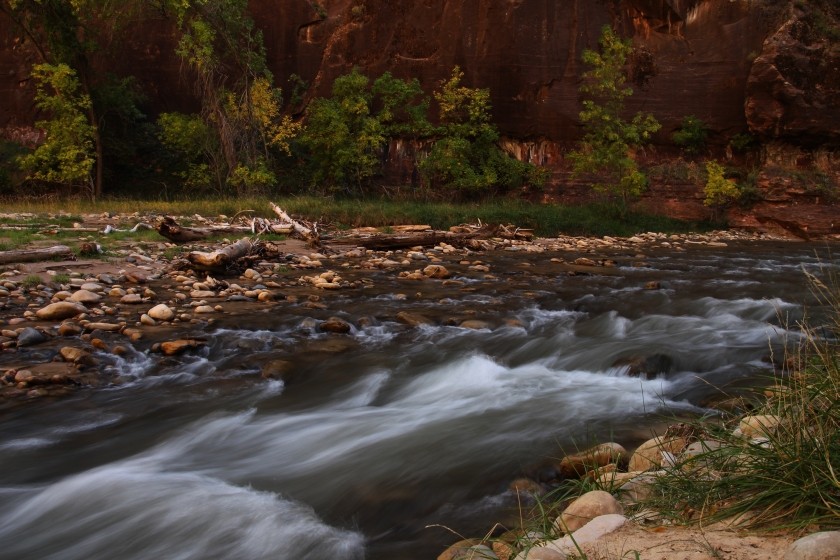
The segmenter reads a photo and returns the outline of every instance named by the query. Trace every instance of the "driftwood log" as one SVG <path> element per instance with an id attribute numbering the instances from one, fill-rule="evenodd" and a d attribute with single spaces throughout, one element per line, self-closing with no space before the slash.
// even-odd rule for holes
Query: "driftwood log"
<path id="1" fill-rule="evenodd" d="M 56 259 L 75 260 L 76 256 L 68 246 L 60 245 L 51 247 L 35 249 L 12 250 L 0 252 L 0 264 L 16 263 L 21 262 L 33 262 Z"/>
<path id="2" fill-rule="evenodd" d="M 210 235 L 210 231 L 206 229 L 192 228 L 179 225 L 171 216 L 165 216 L 162 220 L 157 229 L 158 233 L 172 242 L 177 243 L 184 243 L 206 239 Z"/>
<path id="3" fill-rule="evenodd" d="M 189 253 L 188 258 L 189 262 L 197 268 L 209 271 L 223 271 L 240 258 L 248 255 L 254 247 L 253 243 L 248 238 L 244 238 L 234 243 L 212 252 L 206 252 L 194 251 Z"/>
<path id="4" fill-rule="evenodd" d="M 291 225 L 294 233 L 311 244 L 316 246 L 320 244 L 319 233 L 313 228 L 311 228 L 291 218 L 287 213 L 274 203 L 270 202 L 272 210 L 282 222 Z"/>
<path id="5" fill-rule="evenodd" d="M 328 245 L 345 245 L 373 250 L 390 250 L 414 247 L 427 247 L 436 245 L 442 242 L 454 245 L 461 245 L 472 239 L 482 236 L 481 232 L 458 233 L 434 231 L 427 233 L 400 235 L 390 234 L 382 234 L 362 237 L 356 236 L 331 239 Z"/>

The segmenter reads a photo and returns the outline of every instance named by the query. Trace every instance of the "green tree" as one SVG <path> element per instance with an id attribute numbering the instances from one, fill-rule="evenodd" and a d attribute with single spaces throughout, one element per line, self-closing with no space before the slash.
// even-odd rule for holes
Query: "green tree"
<path id="1" fill-rule="evenodd" d="M 334 192 L 363 194 L 371 179 L 381 172 L 385 150 L 391 138 L 423 138 L 431 133 L 432 127 L 426 116 L 429 104 L 417 80 L 404 81 L 385 73 L 372 83 L 355 67 L 349 74 L 339 77 L 333 85 L 331 97 L 313 99 L 307 111 L 306 128 L 301 137 L 301 144 L 306 147 L 311 179 L 315 185 L 322 185 Z"/>
<path id="2" fill-rule="evenodd" d="M 387 140 L 383 124 L 372 112 L 373 94 L 370 89 L 370 80 L 360 72 L 358 68 L 354 68 L 351 73 L 337 78 L 333 85 L 331 98 L 314 98 L 307 110 L 306 127 L 300 141 L 308 150 L 313 182 L 318 185 L 323 185 L 333 192 L 360 193 L 368 179 L 378 171 L 380 164 L 380 153 Z"/>
<path id="3" fill-rule="evenodd" d="M 280 89 L 273 86 L 273 77 L 267 68 L 262 34 L 256 27 L 248 12 L 248 0 L 167 0 L 181 31 L 181 36 L 176 52 L 187 65 L 202 106 L 200 117 L 217 138 L 211 147 L 217 152 L 204 161 L 220 190 L 232 185 L 239 193 L 272 186 L 276 181 L 271 163 L 276 151 L 289 153 L 291 141 L 301 128 L 287 116 L 281 114 L 282 98 Z"/>
<path id="4" fill-rule="evenodd" d="M 584 81 L 579 91 L 584 95 L 583 106 L 580 116 L 584 129 L 584 135 L 577 149 L 569 154 L 576 174 L 596 174 L 605 180 L 593 184 L 595 189 L 619 197 L 624 209 L 630 199 L 640 195 L 647 187 L 647 178 L 639 169 L 634 156 L 634 150 L 650 140 L 652 134 L 659 130 L 660 125 L 652 115 L 639 112 L 628 121 L 623 117 L 625 100 L 633 94 L 632 88 L 627 85 L 625 66 L 632 49 L 629 41 L 622 40 L 606 25 L 600 37 L 600 52 L 589 50 L 584 51 L 583 60 L 590 68 L 583 76 Z"/>
<path id="5" fill-rule="evenodd" d="M 439 109 L 440 126 L 437 132 L 439 138 L 434 143 L 428 155 L 420 164 L 419 168 L 427 184 L 436 189 L 444 187 L 453 189 L 459 197 L 470 198 L 508 191 L 528 183 L 541 184 L 541 176 L 531 164 L 519 161 L 503 152 L 498 145 L 499 135 L 497 128 L 491 121 L 490 90 L 470 88 L 462 85 L 463 73 L 456 65 L 448 79 L 441 82 L 441 88 L 433 94 Z"/>
<path id="6" fill-rule="evenodd" d="M 705 197 L 704 204 L 712 209 L 715 218 L 717 219 L 727 205 L 740 198 L 741 192 L 736 182 L 725 177 L 725 171 L 724 167 L 715 161 L 706 161 L 707 180 L 704 190 Z"/>
<path id="7" fill-rule="evenodd" d="M 36 82 L 36 106 L 51 118 L 37 122 L 36 126 L 45 132 L 45 140 L 31 153 L 20 158 L 19 163 L 31 179 L 67 186 L 84 187 L 93 186 L 92 171 L 95 163 L 94 146 L 94 127 L 90 124 L 86 115 L 92 103 L 90 97 L 81 92 L 81 86 L 75 72 L 66 64 L 40 64 L 33 67 L 32 75 Z"/>

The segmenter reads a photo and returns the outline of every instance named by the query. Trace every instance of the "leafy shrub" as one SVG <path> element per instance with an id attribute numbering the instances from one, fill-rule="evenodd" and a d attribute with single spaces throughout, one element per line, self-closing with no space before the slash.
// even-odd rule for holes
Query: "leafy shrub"
<path id="1" fill-rule="evenodd" d="M 705 146 L 708 134 L 707 128 L 704 122 L 692 114 L 683 118 L 680 129 L 672 134 L 672 140 L 678 146 L 682 147 L 687 154 L 698 154 Z"/>
<path id="2" fill-rule="evenodd" d="M 714 161 L 706 162 L 707 179 L 704 191 L 705 196 L 704 205 L 712 207 L 721 208 L 740 197 L 741 193 L 735 181 L 730 179 L 725 178 L 725 170 L 723 166 Z"/>

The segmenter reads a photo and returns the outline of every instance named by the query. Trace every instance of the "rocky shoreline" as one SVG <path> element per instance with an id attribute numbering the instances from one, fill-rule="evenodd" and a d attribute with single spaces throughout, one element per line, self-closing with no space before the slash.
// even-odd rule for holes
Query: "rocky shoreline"
<path id="1" fill-rule="evenodd" d="M 288 305 L 328 309 L 331 291 L 355 292 L 370 286 L 365 272 L 383 271 L 407 282 L 436 282 L 457 286 L 463 282 L 449 278 L 456 267 L 460 276 L 487 283 L 499 280 L 492 269 L 480 260 L 482 254 L 501 250 L 508 253 L 568 255 L 549 259 L 558 274 L 616 274 L 615 253 L 632 256 L 634 266 L 644 266 L 645 251 L 657 248 L 678 251 L 701 246 L 719 248 L 731 243 L 782 238 L 732 231 L 719 231 L 706 234 L 673 234 L 646 233 L 627 238 L 606 237 L 600 238 L 570 237 L 527 239 L 492 238 L 471 240 L 469 246 L 457 247 L 443 241 L 432 247 L 413 247 L 402 250 L 382 251 L 326 244 L 317 251 L 295 239 L 272 243 L 272 259 L 252 259 L 253 265 L 230 275 L 214 275 L 192 269 L 184 259 L 166 255 L 183 254 L 189 249 L 213 250 L 217 245 L 180 246 L 167 242 L 134 244 L 128 241 L 109 258 L 7 265 L 0 277 L 0 347 L 6 356 L 0 369 L 0 399 L 9 402 L 66 394 L 78 388 L 105 385 L 117 381 L 98 374 L 93 351 L 124 353 L 128 345 L 170 356 L 201 347 L 201 339 L 178 337 L 179 327 L 210 326 L 229 308 L 259 308 Z M 143 219 L 137 216 L 89 216 L 79 229 L 89 231 L 91 226 L 114 229 Z M 55 356 L 47 363 L 27 363 L 25 355 L 9 358 L 28 348 L 54 346 Z M 340 318 L 320 322 L 319 330 L 340 334 L 348 332 L 350 326 Z M 400 321 L 414 325 L 430 320 L 407 312 L 397 317 Z M 488 327 L 478 320 L 460 325 L 476 329 Z M 214 220 L 195 216 L 200 223 L 209 224 Z M 655 282 L 645 287 L 659 289 Z"/>

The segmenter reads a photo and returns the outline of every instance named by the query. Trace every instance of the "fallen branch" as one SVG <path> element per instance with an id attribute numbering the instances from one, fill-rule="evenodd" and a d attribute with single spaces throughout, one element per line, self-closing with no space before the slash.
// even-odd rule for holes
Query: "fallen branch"
<path id="1" fill-rule="evenodd" d="M 310 228 L 291 218 L 287 213 L 274 203 L 270 201 L 270 205 L 274 213 L 279 217 L 281 221 L 291 225 L 294 232 L 305 240 L 314 245 L 320 245 L 319 235 L 314 228 Z"/>
<path id="2" fill-rule="evenodd" d="M 243 238 L 236 242 L 213 252 L 206 252 L 194 251 L 189 253 L 188 258 L 189 262 L 201 270 L 214 271 L 223 271 L 226 269 L 238 259 L 247 255 L 254 247 L 253 243 L 247 238 Z"/>
<path id="3" fill-rule="evenodd" d="M 0 264 L 16 263 L 21 262 L 35 262 L 56 259 L 75 260 L 76 256 L 69 247 L 62 245 L 58 245 L 52 247 L 36 249 L 13 250 L 0 252 Z"/>

